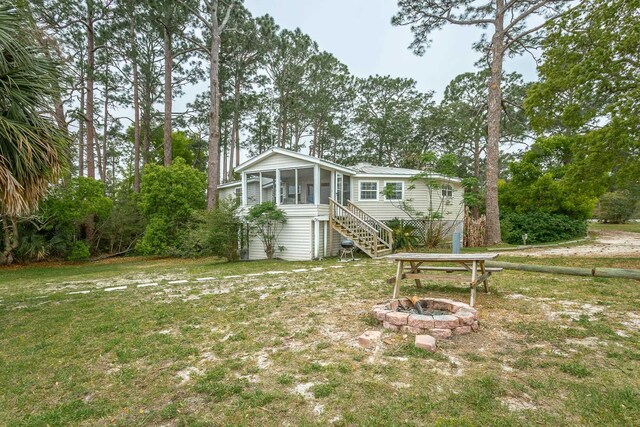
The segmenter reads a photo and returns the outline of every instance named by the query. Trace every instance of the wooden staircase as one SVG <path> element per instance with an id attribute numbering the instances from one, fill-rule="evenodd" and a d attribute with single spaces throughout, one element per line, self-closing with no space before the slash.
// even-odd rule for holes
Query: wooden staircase
<path id="1" fill-rule="evenodd" d="M 346 238 L 351 239 L 357 247 L 372 258 L 380 257 L 391 253 L 393 249 L 393 231 L 383 223 L 348 201 L 346 207 L 329 197 L 329 219 L 330 227 Z"/>

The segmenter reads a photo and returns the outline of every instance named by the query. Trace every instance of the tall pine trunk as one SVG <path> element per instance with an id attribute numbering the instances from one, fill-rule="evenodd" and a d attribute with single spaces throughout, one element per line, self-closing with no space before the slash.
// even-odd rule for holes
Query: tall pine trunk
<path id="1" fill-rule="evenodd" d="M 95 137 L 95 130 L 93 125 L 94 121 L 94 78 L 95 56 L 94 21 L 94 0 L 87 0 L 87 71 L 86 94 L 86 106 L 85 119 L 87 136 L 86 141 L 87 153 L 87 177 L 95 179 L 94 141 Z"/>
<path id="2" fill-rule="evenodd" d="M 108 137 L 108 114 L 109 92 L 109 58 L 107 52 L 106 61 L 105 75 L 104 98 L 104 106 L 103 124 L 102 147 L 102 165 L 101 174 L 102 180 L 106 182 L 107 173 L 108 155 L 107 143 Z"/>
<path id="3" fill-rule="evenodd" d="M 133 186 L 136 193 L 140 192 L 140 144 L 141 140 L 140 117 L 138 71 L 138 66 L 137 47 L 135 27 L 135 20 L 132 15 L 130 18 L 130 30 L 131 52 L 132 60 L 133 82 L 133 94 L 134 116 L 134 182 Z"/>
<path id="4" fill-rule="evenodd" d="M 227 178 L 228 182 L 233 180 L 234 163 L 234 154 L 240 155 L 237 147 L 239 147 L 239 140 L 238 142 L 239 134 L 240 96 L 240 79 L 238 75 L 236 75 L 234 90 L 234 109 L 232 122 L 231 139 L 229 154 L 229 168 Z M 236 160 L 235 167 L 238 163 L 236 158 Z"/>
<path id="5" fill-rule="evenodd" d="M 220 161 L 219 157 L 220 139 L 220 106 L 221 98 L 219 88 L 219 67 L 220 37 L 217 12 L 218 12 L 218 0 L 211 1 L 210 17 L 211 21 L 210 27 L 211 31 L 210 60 L 210 71 L 209 75 L 210 85 L 210 105 L 208 152 L 208 172 L 207 195 L 207 209 L 211 210 L 215 209 L 217 202 L 217 188 L 220 176 Z"/>
<path id="6" fill-rule="evenodd" d="M 80 177 L 84 177 L 85 149 L 85 87 L 82 83 L 80 90 L 80 116 L 78 134 L 78 173 Z M 84 73 L 82 73 L 80 77 L 81 82 L 85 81 L 84 80 Z"/>
<path id="7" fill-rule="evenodd" d="M 141 129 L 142 133 L 142 165 L 145 166 L 149 162 L 151 133 L 151 116 L 152 112 L 151 89 L 148 81 L 144 86 L 142 113 L 142 125 Z"/>
<path id="8" fill-rule="evenodd" d="M 172 130 L 172 78 L 173 56 L 171 35 L 166 27 L 163 29 L 163 37 L 164 41 L 163 46 L 165 72 L 164 79 L 164 165 L 167 166 L 171 165 L 172 159 L 172 138 L 171 134 Z"/>
<path id="9" fill-rule="evenodd" d="M 487 245 L 493 245 L 501 242 L 501 234 L 499 218 L 498 191 L 500 142 L 501 108 L 502 95 L 501 90 L 501 80 L 504 55 L 503 51 L 504 39 L 504 0 L 496 0 L 497 12 L 495 23 L 495 32 L 492 39 L 491 73 L 488 90 L 488 133 L 486 165 L 486 232 L 485 237 Z"/>
<path id="10" fill-rule="evenodd" d="M 474 162 L 473 166 L 474 170 L 474 176 L 479 184 L 480 178 L 480 142 L 478 138 L 474 142 Z M 476 203 L 472 209 L 472 216 L 475 221 L 479 218 L 479 208 Z M 480 190 L 477 182 L 473 189 L 476 193 Z"/>

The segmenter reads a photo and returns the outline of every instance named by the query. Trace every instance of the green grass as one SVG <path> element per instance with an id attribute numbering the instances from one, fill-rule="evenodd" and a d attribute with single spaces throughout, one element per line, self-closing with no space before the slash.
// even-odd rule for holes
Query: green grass
<path id="1" fill-rule="evenodd" d="M 11 426 L 102 425 L 241 425 L 276 426 L 286 420 L 292 425 L 467 425 L 633 425 L 640 415 L 640 337 L 637 306 L 640 292 L 637 282 L 504 271 L 492 277 L 491 294 L 478 293 L 481 324 L 479 333 L 438 341 L 437 353 L 416 349 L 411 335 L 384 331 L 382 344 L 374 351 L 358 348 L 355 340 L 364 330 L 381 329 L 368 313 L 375 303 L 388 299 L 392 288 L 384 280 L 394 274 L 394 264 L 366 259 L 334 270 L 335 260 L 289 263 L 279 261 L 226 264 L 216 259 L 187 260 L 134 258 L 81 264 L 48 264 L 0 269 L 0 424 Z M 635 259 L 535 258 L 501 256 L 508 261 L 581 266 L 640 266 Z M 468 301 L 468 290 L 464 285 L 432 283 L 419 290 L 406 280 L 401 289 L 403 295 L 428 295 Z M 307 272 L 245 276 L 254 273 L 302 268 Z M 105 292 L 103 287 L 128 286 L 126 290 Z M 137 288 L 141 283 L 160 283 L 156 286 Z M 185 278 L 187 283 L 168 283 Z"/>
<path id="2" fill-rule="evenodd" d="M 620 224 L 613 224 L 589 223 L 589 231 L 620 231 L 640 233 L 640 222 L 630 222 L 632 223 Z"/>

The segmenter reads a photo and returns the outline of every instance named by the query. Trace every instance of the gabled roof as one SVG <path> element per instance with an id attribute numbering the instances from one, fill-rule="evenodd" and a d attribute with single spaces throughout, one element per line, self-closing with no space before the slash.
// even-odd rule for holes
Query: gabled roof
<path id="1" fill-rule="evenodd" d="M 276 154 L 284 155 L 293 158 L 306 161 L 312 164 L 316 164 L 345 173 L 353 176 L 356 172 L 352 169 L 315 157 L 281 148 L 275 147 L 264 152 L 259 155 L 248 160 L 237 167 L 234 171 L 241 172 L 249 167 L 266 159 Z"/>
<path id="2" fill-rule="evenodd" d="M 359 163 L 352 167 L 357 172 L 356 177 L 369 177 L 373 178 L 386 177 L 409 178 L 424 172 L 420 170 L 403 168 L 381 166 L 377 166 L 366 163 Z M 435 173 L 430 173 L 426 176 L 430 178 L 438 179 L 450 182 L 460 183 L 463 180 L 453 177 L 449 177 Z"/>
<path id="3" fill-rule="evenodd" d="M 276 154 L 280 154 L 308 162 L 312 164 L 317 164 L 324 167 L 357 177 L 384 178 L 384 177 L 409 178 L 421 173 L 424 171 L 413 169 L 380 166 L 376 166 L 366 163 L 360 163 L 351 167 L 347 167 L 308 155 L 277 147 L 274 147 L 246 161 L 236 168 L 235 171 L 240 172 Z M 460 183 L 462 179 L 450 177 L 434 173 L 428 175 L 430 178 L 439 179 L 450 182 Z M 231 186 L 231 183 L 224 185 Z"/>
<path id="4" fill-rule="evenodd" d="M 372 165 L 368 163 L 359 163 L 352 167 L 360 174 L 377 175 L 390 175 L 409 176 L 413 176 L 422 172 L 422 171 L 413 169 L 379 166 Z"/>

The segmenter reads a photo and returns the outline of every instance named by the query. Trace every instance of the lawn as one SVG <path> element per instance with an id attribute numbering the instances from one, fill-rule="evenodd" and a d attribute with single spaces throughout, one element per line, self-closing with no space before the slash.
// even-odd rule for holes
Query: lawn
<path id="1" fill-rule="evenodd" d="M 632 223 L 620 224 L 608 224 L 594 223 L 590 223 L 589 226 L 590 231 L 622 231 L 640 233 L 640 222 L 630 222 Z"/>
<path id="2" fill-rule="evenodd" d="M 129 259 L 88 264 L 21 267 L 0 270 L 0 421 L 4 425 L 171 425 L 431 425 L 635 425 L 640 417 L 640 314 L 637 309 L 640 283 L 626 280 L 543 275 L 505 271 L 494 276 L 490 295 L 478 295 L 481 325 L 478 333 L 440 341 L 436 354 L 415 349 L 411 336 L 385 331 L 382 345 L 368 351 L 357 346 L 357 337 L 366 330 L 380 328 L 370 314 L 371 305 L 389 298 L 392 289 L 384 280 L 393 274 L 394 265 L 375 259 L 340 265 L 334 259 L 304 263 L 271 262 L 223 263 L 219 260 Z M 468 290 L 459 284 L 433 284 L 420 290 L 406 283 L 401 294 L 439 296 L 468 302 Z M 600 260 L 574 258 L 560 262 L 564 265 L 622 265 L 640 267 L 638 260 Z M 550 263 L 560 261 L 538 258 L 527 262 Z M 503 256 L 503 261 L 528 261 Z"/>

